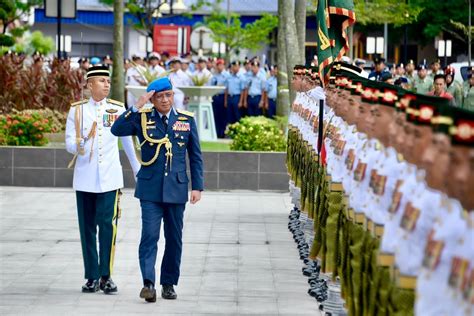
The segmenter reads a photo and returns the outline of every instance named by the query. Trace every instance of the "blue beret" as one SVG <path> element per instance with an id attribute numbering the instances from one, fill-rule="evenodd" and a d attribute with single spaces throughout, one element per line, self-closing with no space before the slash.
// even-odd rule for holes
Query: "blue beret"
<path id="1" fill-rule="evenodd" d="M 147 88 L 147 92 L 149 92 L 152 90 L 156 91 L 154 92 L 159 92 L 168 90 L 172 90 L 172 85 L 170 81 L 167 77 L 163 77 L 155 80 L 150 83 Z"/>

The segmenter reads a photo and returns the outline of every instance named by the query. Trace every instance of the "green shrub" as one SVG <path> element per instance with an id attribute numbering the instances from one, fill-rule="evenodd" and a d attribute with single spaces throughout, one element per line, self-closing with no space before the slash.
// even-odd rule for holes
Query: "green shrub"
<path id="1" fill-rule="evenodd" d="M 238 122 L 227 127 L 226 133 L 232 140 L 231 147 L 230 145 L 231 150 L 256 151 L 286 151 L 286 139 L 284 133 L 278 126 L 276 121 L 260 116 L 258 117 L 247 117 L 242 119 Z"/>
<path id="2" fill-rule="evenodd" d="M 43 118 L 48 119 L 49 124 L 51 128 L 50 133 L 56 133 L 63 132 L 65 129 L 67 118 L 68 113 L 61 112 L 56 110 L 49 109 L 49 108 L 38 110 L 24 110 L 20 112 L 13 111 L 15 112 L 13 113 L 32 115 L 36 113 L 40 115 Z"/>
<path id="3" fill-rule="evenodd" d="M 51 131 L 51 124 L 49 120 L 38 113 L 34 112 L 35 113 L 17 113 L 4 115 L 0 115 L 0 145 L 29 146 L 41 146 L 47 144 L 48 140 L 44 137 L 44 133 L 47 133 Z"/>

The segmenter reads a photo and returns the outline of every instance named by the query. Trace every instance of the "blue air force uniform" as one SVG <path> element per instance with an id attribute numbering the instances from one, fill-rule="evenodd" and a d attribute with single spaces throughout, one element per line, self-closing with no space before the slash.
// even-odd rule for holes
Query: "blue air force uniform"
<path id="1" fill-rule="evenodd" d="M 133 107 L 120 116 L 112 127 L 112 134 L 117 135 L 136 135 L 141 145 L 141 168 L 137 175 L 137 183 L 135 195 L 140 201 L 142 212 L 142 232 L 139 250 L 139 256 L 140 266 L 144 283 L 151 282 L 155 284 L 155 266 L 161 223 L 163 219 L 166 243 L 164 255 L 161 266 L 160 285 L 178 285 L 182 248 L 182 233 L 185 204 L 188 200 L 188 185 L 189 181 L 186 169 L 186 152 L 189 158 L 192 190 L 203 191 L 203 165 L 197 128 L 193 117 L 193 113 L 172 108 L 165 116 L 154 109 L 142 109 L 138 111 Z M 171 90 L 171 85 L 166 77 L 154 81 L 148 88 L 148 91 L 154 90 L 158 92 L 162 91 L 164 82 Z"/>
<path id="2" fill-rule="evenodd" d="M 227 122 L 226 111 L 224 107 L 224 91 L 223 91 L 213 96 L 212 101 L 213 110 L 216 129 L 218 138 L 225 138 L 225 130 Z M 215 73 L 211 80 L 211 85 L 216 86 L 224 86 L 229 74 L 228 72 L 224 70 L 220 73 Z"/>
<path id="3" fill-rule="evenodd" d="M 238 73 L 236 74 L 230 73 L 226 80 L 225 84 L 227 93 L 227 120 L 228 124 L 232 124 L 238 122 L 240 119 L 240 115 L 239 104 L 242 92 L 245 87 L 245 81 L 242 75 Z"/>
<path id="4" fill-rule="evenodd" d="M 277 88 L 277 80 L 276 76 L 271 76 L 266 82 L 266 88 L 268 100 L 268 107 L 266 115 L 267 117 L 272 118 L 276 115 L 276 108 Z"/>
<path id="5" fill-rule="evenodd" d="M 247 84 L 248 90 L 248 94 L 247 103 L 248 107 L 247 112 L 249 116 L 255 116 L 262 115 L 262 110 L 259 106 L 259 104 L 262 99 L 262 95 L 265 90 L 265 84 L 266 80 L 265 75 L 260 72 L 258 72 L 255 76 L 252 72 L 248 79 Z"/>

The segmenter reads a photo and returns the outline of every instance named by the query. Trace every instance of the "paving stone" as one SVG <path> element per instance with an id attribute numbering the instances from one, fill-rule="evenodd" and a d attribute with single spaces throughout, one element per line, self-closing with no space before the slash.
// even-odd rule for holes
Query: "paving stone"
<path id="1" fill-rule="evenodd" d="M 133 196 L 133 190 L 125 189 L 122 201 L 123 212 L 118 227 L 117 243 L 113 278 L 119 289 L 118 295 L 105 295 L 101 293 L 83 294 L 80 290 L 83 283 L 83 266 L 77 220 L 74 192 L 70 189 L 0 187 L 0 303 L 0 315 L 32 314 L 39 315 L 73 315 L 96 314 L 131 315 L 158 314 L 167 315 L 320 315 L 317 302 L 306 294 L 307 282 L 301 274 L 301 265 L 295 245 L 286 227 L 290 204 L 288 194 L 244 192 L 205 192 L 201 203 L 186 206 L 183 253 L 180 282 L 176 288 L 178 301 L 165 301 L 159 297 L 156 304 L 147 304 L 137 296 L 142 286 L 138 258 L 141 222 L 139 203 Z M 161 236 L 158 247 L 157 275 L 163 254 L 165 240 Z"/>

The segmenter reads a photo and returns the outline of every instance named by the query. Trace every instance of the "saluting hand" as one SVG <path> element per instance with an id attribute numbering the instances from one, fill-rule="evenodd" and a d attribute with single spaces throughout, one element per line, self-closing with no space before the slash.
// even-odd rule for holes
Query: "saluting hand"
<path id="1" fill-rule="evenodd" d="M 196 190 L 192 190 L 191 192 L 190 201 L 191 204 L 195 204 L 200 201 L 201 197 L 201 191 Z"/>
<path id="2" fill-rule="evenodd" d="M 134 106 L 136 107 L 134 108 L 140 109 L 147 103 L 148 103 L 151 98 L 155 92 L 156 91 L 152 90 L 151 91 L 141 96 L 140 96 L 138 100 Z"/>

